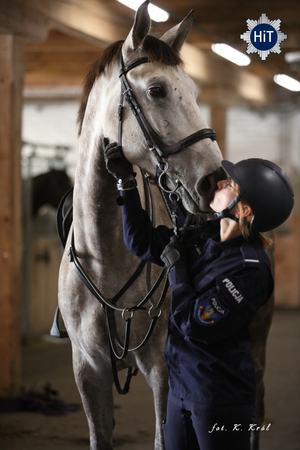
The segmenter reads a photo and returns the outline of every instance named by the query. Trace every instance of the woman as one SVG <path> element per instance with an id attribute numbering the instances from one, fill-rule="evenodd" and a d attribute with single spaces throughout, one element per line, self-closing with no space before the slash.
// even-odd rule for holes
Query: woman
<path id="1" fill-rule="evenodd" d="M 166 422 L 163 424 L 166 450 L 217 450 L 221 449 L 240 450 L 250 450 L 250 432 L 254 414 L 255 382 L 254 364 L 250 350 L 249 324 L 255 313 L 269 298 L 273 290 L 273 281 L 269 260 L 263 247 L 270 243 L 260 232 L 269 230 L 281 224 L 289 215 L 293 207 L 293 190 L 289 180 L 282 170 L 271 162 L 259 159 L 252 159 L 233 164 L 225 160 L 222 165 L 230 178 L 218 182 L 214 197 L 210 205 L 217 217 L 184 236 L 181 241 L 173 235 L 172 230 L 164 226 L 153 228 L 147 215 L 141 205 L 132 166 L 124 157 L 121 149 L 105 140 L 105 156 L 107 168 L 118 181 L 117 186 L 121 192 L 124 241 L 129 250 L 141 258 L 162 265 L 167 265 L 172 297 L 165 354 L 169 372 L 169 392 Z"/>

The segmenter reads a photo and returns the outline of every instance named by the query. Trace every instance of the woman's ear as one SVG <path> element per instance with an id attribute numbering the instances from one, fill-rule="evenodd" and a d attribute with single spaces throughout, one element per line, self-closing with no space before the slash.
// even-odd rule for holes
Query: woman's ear
<path id="1" fill-rule="evenodd" d="M 248 205 L 243 205 L 243 217 L 246 217 L 251 215 L 252 214 L 252 210 L 250 206 Z"/>
<path id="2" fill-rule="evenodd" d="M 235 215 L 238 219 L 240 216 L 241 213 L 242 215 L 242 217 L 247 217 L 251 215 L 252 214 L 252 210 L 250 206 L 246 204 L 241 204 L 241 207 L 237 208 L 236 213 L 235 211 Z"/>

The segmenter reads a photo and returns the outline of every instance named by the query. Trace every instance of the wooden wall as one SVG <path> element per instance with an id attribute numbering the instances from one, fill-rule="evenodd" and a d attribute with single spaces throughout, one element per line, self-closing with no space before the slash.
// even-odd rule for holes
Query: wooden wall
<path id="1" fill-rule="evenodd" d="M 0 351 L 1 359 L 0 382 L 0 397 L 9 397 L 17 395 L 20 387 L 21 366 L 20 361 L 20 339 L 19 330 L 21 261 L 22 253 L 22 234 L 21 221 L 22 205 L 20 163 L 22 95 L 24 72 L 24 39 L 11 35 L 0 35 L 0 65 L 1 69 L 0 86 L 0 99 L 1 103 L 0 114 L 0 274 L 1 278 L 0 287 Z"/>
<path id="2" fill-rule="evenodd" d="M 287 224 L 288 228 L 287 232 L 280 233 L 276 233 L 275 238 L 275 305 L 279 307 L 296 308 L 300 308 L 300 256 L 300 216 L 295 214 L 288 220 Z"/>

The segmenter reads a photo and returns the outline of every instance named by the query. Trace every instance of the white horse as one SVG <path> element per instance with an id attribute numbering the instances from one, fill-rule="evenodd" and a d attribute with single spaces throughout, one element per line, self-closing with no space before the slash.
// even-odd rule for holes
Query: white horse
<path id="1" fill-rule="evenodd" d="M 141 261 L 128 252 L 123 243 L 121 209 L 116 203 L 117 192 L 114 178 L 106 171 L 103 154 L 103 138 L 108 137 L 110 142 L 118 141 L 118 105 L 123 103 L 123 97 L 130 102 L 130 93 L 133 93 L 147 123 L 151 125 L 145 140 L 145 134 L 127 105 L 119 106 L 122 111 L 122 142 L 124 154 L 129 161 L 155 178 L 157 164 L 163 173 L 164 183 L 171 190 L 176 186 L 184 209 L 191 214 L 205 213 L 209 211 L 209 203 L 221 175 L 220 170 L 221 154 L 212 132 L 207 127 L 200 113 L 197 103 L 197 90 L 194 83 L 183 70 L 179 52 L 191 27 L 192 13 L 160 39 L 149 35 L 150 21 L 145 1 L 136 13 L 134 24 L 126 40 L 118 42 L 109 47 L 91 69 L 86 79 L 83 97 L 79 113 L 80 135 L 80 146 L 75 178 L 73 221 L 74 241 L 70 233 L 61 265 L 59 280 L 59 305 L 72 346 L 74 376 L 81 396 L 90 431 L 90 449 L 112 450 L 113 420 L 113 402 L 111 357 L 107 334 L 106 315 L 112 324 L 117 343 L 116 353 L 122 353 L 121 344 L 127 325 L 131 324 L 129 350 L 137 347 L 143 340 L 151 323 L 152 314 L 143 309 L 134 312 L 127 310 L 145 297 L 145 270 L 121 296 L 116 304 L 119 309 L 114 312 L 111 308 L 99 303 L 74 271 L 68 257 L 68 248 L 72 244 L 71 260 L 76 255 L 81 266 L 101 292 L 102 296 L 109 305 Z M 167 296 L 150 340 L 137 351 L 124 351 L 125 357 L 116 361 L 117 371 L 130 367 L 140 369 L 153 392 L 156 421 L 155 450 L 164 449 L 161 424 L 165 416 L 168 378 L 164 355 L 170 297 Z M 169 224 L 169 217 L 158 189 L 154 187 L 153 196 L 156 205 L 157 223 Z M 124 66 L 123 73 L 129 86 L 128 91 L 120 96 L 121 87 L 118 63 L 123 59 Z M 154 294 L 147 308 L 154 304 L 160 294 Z M 153 147 L 150 152 L 147 144 L 152 140 Z M 152 268 L 152 276 L 157 273 L 157 268 Z M 138 64 L 130 64 L 138 59 Z M 141 180 L 138 185 L 143 189 Z"/>

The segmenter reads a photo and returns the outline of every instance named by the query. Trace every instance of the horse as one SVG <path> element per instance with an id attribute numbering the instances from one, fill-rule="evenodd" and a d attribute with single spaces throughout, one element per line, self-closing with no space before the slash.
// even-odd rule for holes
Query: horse
<path id="1" fill-rule="evenodd" d="M 52 206 L 57 209 L 61 199 L 65 193 L 71 188 L 72 184 L 70 179 L 65 170 L 60 170 L 52 169 L 49 171 L 36 176 L 31 179 L 31 215 L 34 217 L 37 213 L 40 207 L 46 204 L 50 204 Z"/>
<path id="2" fill-rule="evenodd" d="M 224 177 L 221 167 L 222 155 L 212 130 L 208 129 L 197 104 L 197 87 L 185 72 L 179 53 L 192 24 L 193 12 L 159 39 L 150 34 L 150 20 L 147 8 L 149 1 L 145 1 L 136 12 L 133 25 L 126 39 L 110 45 L 93 65 L 86 77 L 78 117 L 80 140 L 73 195 L 73 222 L 67 241 L 59 273 L 59 307 L 72 347 L 74 377 L 81 397 L 89 428 L 91 450 L 113 450 L 114 407 L 112 386 L 115 379 L 111 364 L 114 358 L 115 371 L 131 368 L 140 370 L 153 392 L 155 416 L 155 450 L 164 450 L 161 424 L 165 417 L 168 388 L 168 377 L 164 354 L 170 299 L 169 292 L 161 306 L 163 287 L 145 298 L 147 266 L 135 271 L 141 262 L 124 247 L 120 203 L 114 178 L 106 170 L 103 151 L 103 138 L 108 138 L 110 142 L 119 141 L 126 158 L 146 175 L 148 184 L 138 174 L 138 185 L 142 199 L 147 185 L 151 186 L 151 203 L 155 208 L 152 218 L 156 225 L 165 224 L 172 226 L 161 192 L 153 180 L 158 178 L 158 185 L 168 193 L 170 199 L 178 199 L 188 216 L 200 217 L 209 212 L 209 204 L 219 180 Z M 158 267 L 152 267 L 150 275 L 153 283 L 154 277 L 160 277 Z M 127 342 L 127 329 L 130 324 L 130 343 Z M 154 319 L 154 325 L 150 340 L 148 334 Z M 115 339 L 108 328 L 111 322 Z M 135 306 L 142 303 L 141 309 Z"/>

